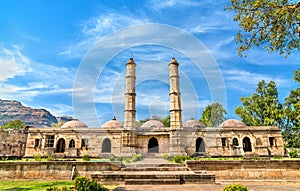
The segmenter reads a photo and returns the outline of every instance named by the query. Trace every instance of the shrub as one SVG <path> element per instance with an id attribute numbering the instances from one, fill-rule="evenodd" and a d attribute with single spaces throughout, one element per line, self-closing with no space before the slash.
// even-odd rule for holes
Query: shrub
<path id="1" fill-rule="evenodd" d="M 292 150 L 289 152 L 289 156 L 292 158 L 297 158 L 299 153 L 298 150 L 294 150 L 296 149 Z"/>
<path id="2" fill-rule="evenodd" d="M 57 187 L 49 187 L 51 188 L 47 188 L 46 191 L 69 191 L 71 190 L 66 187 L 59 188 Z"/>
<path id="3" fill-rule="evenodd" d="M 187 160 L 192 160 L 193 158 L 189 156 L 174 156 L 173 158 L 174 162 L 178 163 L 182 163 L 186 161 Z"/>
<path id="4" fill-rule="evenodd" d="M 162 158 L 167 160 L 171 160 L 173 158 L 169 155 L 171 154 L 164 154 L 163 153 Z"/>
<path id="5" fill-rule="evenodd" d="M 138 154 L 134 156 L 133 155 L 132 160 L 134 162 L 139 161 L 143 159 L 143 158 L 142 154 Z"/>
<path id="6" fill-rule="evenodd" d="M 41 155 L 37 154 L 39 155 L 34 155 L 33 157 L 35 161 L 41 161 L 42 159 Z"/>
<path id="7" fill-rule="evenodd" d="M 281 155 L 277 154 L 272 157 L 275 159 L 282 159 L 284 157 Z"/>
<path id="8" fill-rule="evenodd" d="M 239 184 L 231 184 L 233 185 L 229 185 L 225 187 L 224 187 L 222 191 L 249 191 L 249 188 L 248 190 L 247 186 Z"/>
<path id="9" fill-rule="evenodd" d="M 85 154 L 82 159 L 84 160 L 82 161 L 90 161 L 90 159 L 88 155 L 89 154 Z"/>
<path id="10" fill-rule="evenodd" d="M 92 181 L 86 178 L 87 177 L 80 176 L 75 179 L 75 190 L 78 191 L 108 191 L 108 189 L 104 187 L 100 184 L 99 185 L 96 181 Z"/>
<path id="11" fill-rule="evenodd" d="M 47 161 L 53 161 L 53 157 L 50 155 L 47 156 Z"/>

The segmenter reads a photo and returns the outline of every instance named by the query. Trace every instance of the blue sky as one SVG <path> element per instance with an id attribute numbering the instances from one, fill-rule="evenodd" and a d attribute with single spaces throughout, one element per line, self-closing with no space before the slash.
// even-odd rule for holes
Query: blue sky
<path id="1" fill-rule="evenodd" d="M 137 64 L 137 118 L 142 119 L 156 115 L 167 116 L 169 108 L 168 63 L 173 55 L 180 64 L 182 104 L 184 121 L 192 117 L 199 119 L 202 111 L 205 106 L 215 101 L 219 101 L 223 103 L 228 112 L 227 118 L 239 118 L 234 114 L 234 110 L 240 103 L 239 98 L 243 96 L 249 96 L 255 91 L 257 83 L 263 79 L 267 81 L 273 80 L 277 83 L 281 101 L 289 94 L 290 89 L 294 88 L 298 85 L 292 81 L 292 72 L 300 67 L 296 59 L 300 53 L 295 51 L 286 59 L 276 53 L 270 54 L 259 48 L 247 52 L 247 57 L 239 57 L 236 52 L 236 47 L 234 38 L 239 26 L 233 22 L 233 14 L 223 10 L 230 0 L 212 1 L 170 0 L 162 1 L 130 1 L 120 0 L 112 1 L 80 0 L 76 1 L 56 0 L 49 1 L 37 0 L 2 0 L 0 9 L 0 99 L 11 99 L 21 101 L 24 105 L 36 108 L 45 108 L 55 115 L 69 115 L 82 120 L 91 126 L 96 127 L 111 119 L 115 114 L 118 120 L 123 121 L 123 116 L 125 64 L 132 55 Z M 179 37 L 169 35 L 176 30 L 181 35 L 195 38 L 200 47 L 192 49 L 192 41 L 178 41 Z M 150 26 L 165 27 L 166 31 L 154 34 L 155 29 Z M 182 47 L 166 46 L 167 41 L 171 43 L 176 42 Z M 113 45 L 123 47 L 117 52 L 113 52 Z M 129 43 L 133 38 L 140 43 L 136 44 Z M 105 55 L 114 55 L 104 62 Z M 127 37 L 123 36 L 126 31 Z"/>

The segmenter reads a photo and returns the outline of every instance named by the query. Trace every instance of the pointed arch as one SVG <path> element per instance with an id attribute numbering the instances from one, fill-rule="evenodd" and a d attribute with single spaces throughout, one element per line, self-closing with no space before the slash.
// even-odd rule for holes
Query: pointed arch
<path id="1" fill-rule="evenodd" d="M 65 152 L 65 140 L 62 138 L 60 138 L 57 142 L 56 148 L 56 152 L 61 153 Z"/>
<path id="2" fill-rule="evenodd" d="M 203 152 L 204 154 L 205 150 L 205 145 L 204 141 L 202 137 L 198 137 L 196 140 L 195 146 L 196 150 L 195 152 Z"/>
<path id="3" fill-rule="evenodd" d="M 69 148 L 75 148 L 75 140 L 73 139 L 71 139 L 69 143 Z"/>
<path id="4" fill-rule="evenodd" d="M 244 137 L 243 140 L 243 148 L 244 152 L 252 152 L 252 148 L 251 141 L 249 137 Z"/>
<path id="5" fill-rule="evenodd" d="M 109 138 L 105 138 L 103 141 L 102 146 L 102 151 L 100 152 L 105 153 L 111 153 L 111 142 Z"/>
<path id="6" fill-rule="evenodd" d="M 154 137 L 153 137 L 149 140 L 148 145 L 148 152 L 151 153 L 158 153 L 159 151 L 159 147 L 158 140 Z"/>

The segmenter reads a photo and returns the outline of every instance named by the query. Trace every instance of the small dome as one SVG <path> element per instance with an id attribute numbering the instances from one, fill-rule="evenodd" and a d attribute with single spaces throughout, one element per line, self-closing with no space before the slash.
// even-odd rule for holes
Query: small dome
<path id="1" fill-rule="evenodd" d="M 163 123 L 154 118 L 151 119 L 143 124 L 143 125 L 140 126 L 140 128 L 148 129 L 148 128 L 150 129 L 164 127 Z"/>
<path id="2" fill-rule="evenodd" d="M 199 121 L 194 119 L 195 118 L 192 118 L 183 123 L 183 127 L 186 128 L 204 128 L 206 127 L 203 123 Z"/>
<path id="3" fill-rule="evenodd" d="M 225 121 L 219 126 L 222 128 L 230 128 L 241 127 L 245 127 L 246 125 L 242 122 L 238 120 L 234 119 L 229 119 Z"/>
<path id="4" fill-rule="evenodd" d="M 73 119 L 73 120 L 67 122 L 60 127 L 63 128 L 88 128 L 88 126 L 84 123 L 81 121 L 77 119 Z"/>
<path id="5" fill-rule="evenodd" d="M 117 120 L 116 120 L 115 116 L 113 119 L 107 122 L 101 126 L 101 128 L 108 129 L 118 129 L 123 128 L 123 124 Z"/>

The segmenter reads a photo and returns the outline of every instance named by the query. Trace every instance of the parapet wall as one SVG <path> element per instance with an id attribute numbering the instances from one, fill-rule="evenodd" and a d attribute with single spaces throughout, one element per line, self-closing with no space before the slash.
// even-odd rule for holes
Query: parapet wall
<path id="1" fill-rule="evenodd" d="M 72 167 L 74 166 L 76 167 L 74 173 L 75 176 L 82 176 L 91 177 L 92 174 L 98 173 L 101 171 L 115 171 L 121 169 L 121 162 L 79 162 L 73 161 L 75 162 L 65 161 L 50 161 L 48 162 L 0 162 L 0 179 L 53 179 L 70 180 L 72 175 Z"/>
<path id="2" fill-rule="evenodd" d="M 261 180 L 300 180 L 300 161 L 293 160 L 289 161 L 277 160 L 243 160 L 241 161 L 187 161 L 188 167 L 194 171 L 205 171 L 208 173 L 215 174 L 216 180 Z"/>

